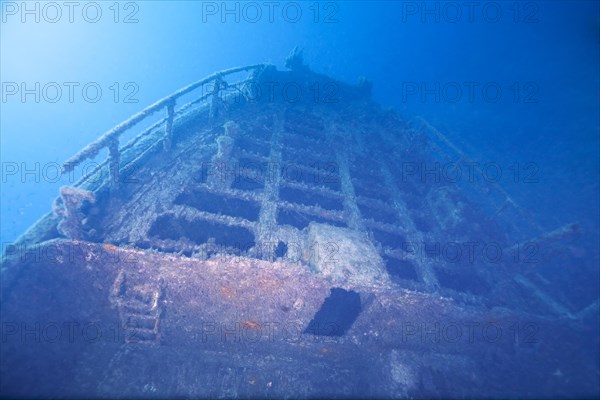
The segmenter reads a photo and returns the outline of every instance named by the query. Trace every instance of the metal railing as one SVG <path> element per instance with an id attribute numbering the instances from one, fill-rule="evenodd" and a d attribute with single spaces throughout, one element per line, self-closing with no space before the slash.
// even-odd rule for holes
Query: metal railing
<path id="1" fill-rule="evenodd" d="M 211 98 L 213 103 L 220 101 L 221 92 L 226 88 L 238 88 L 253 81 L 253 78 L 230 84 L 226 84 L 223 78 L 229 75 L 246 71 L 258 71 L 265 67 L 265 63 L 247 66 L 232 68 L 215 73 L 205 78 L 190 84 L 161 99 L 107 131 L 97 139 L 85 147 L 62 164 L 63 174 L 71 171 L 84 161 L 96 157 L 100 150 L 108 148 L 109 153 L 108 158 L 82 177 L 74 186 L 78 186 L 108 164 L 110 177 L 111 187 L 118 187 L 120 162 L 121 155 L 123 151 L 132 147 L 141 139 L 165 123 L 165 135 L 162 140 L 166 151 L 170 150 L 173 138 L 173 122 L 176 115 L 184 112 L 192 106 Z M 143 131 L 124 147 L 119 147 L 121 135 L 151 115 L 165 108 L 167 115 Z M 209 83 L 214 83 L 212 91 L 184 105 L 177 110 L 175 109 L 177 100 L 181 97 Z"/>

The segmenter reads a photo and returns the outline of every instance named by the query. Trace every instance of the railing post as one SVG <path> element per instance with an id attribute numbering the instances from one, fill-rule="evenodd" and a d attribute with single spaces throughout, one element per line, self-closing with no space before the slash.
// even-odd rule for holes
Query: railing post
<path id="1" fill-rule="evenodd" d="M 165 128 L 165 138 L 163 143 L 165 151 L 169 151 L 172 145 L 173 137 L 173 124 L 174 116 L 175 100 L 170 101 L 166 106 L 167 110 L 167 118 Z"/>
<path id="2" fill-rule="evenodd" d="M 108 145 L 109 151 L 109 156 L 108 160 L 109 164 L 109 169 L 110 185 L 111 189 L 119 189 L 119 182 L 120 178 L 119 173 L 120 155 L 119 146 L 119 141 L 118 137 L 111 139 Z"/>
<path id="3" fill-rule="evenodd" d="M 215 78 L 214 84 L 214 88 L 212 92 L 212 96 L 210 109 L 209 120 L 210 125 L 212 126 L 214 121 L 218 117 L 220 112 L 221 106 L 220 90 L 222 85 L 222 79 L 219 75 L 219 77 Z"/>

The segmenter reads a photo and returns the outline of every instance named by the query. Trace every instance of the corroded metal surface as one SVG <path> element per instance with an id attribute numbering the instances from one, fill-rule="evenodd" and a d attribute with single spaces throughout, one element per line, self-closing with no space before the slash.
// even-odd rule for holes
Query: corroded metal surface
<path id="1" fill-rule="evenodd" d="M 391 287 L 347 286 L 360 294 L 363 310 L 346 335 L 335 337 L 303 332 L 330 291 L 333 282 L 296 264 L 230 257 L 202 260 L 85 242 L 57 241 L 40 246 L 37 260 L 29 253 L 28 273 L 14 282 L 3 282 L 3 392 L 25 395 L 50 394 L 118 396 L 265 396 L 269 397 L 325 395 L 398 396 L 516 394 L 524 384 L 523 376 L 547 385 L 549 394 L 565 385 L 552 371 L 530 367 L 538 359 L 551 357 L 569 346 L 580 361 L 589 356 L 581 352 L 581 335 L 556 321 L 501 309 L 485 311 L 459 305 L 455 301 Z M 595 374 L 592 368 L 585 375 L 572 376 L 563 362 L 561 372 L 584 392 Z M 42 377 L 36 387 L 14 385 L 23 374 Z M 58 381 L 76 383 L 68 387 L 52 385 Z M 14 304 L 35 304 L 35 307 L 18 307 Z"/>
<path id="2" fill-rule="evenodd" d="M 560 243 L 579 233 L 576 224 L 544 233 L 499 185 L 452 183 L 425 179 L 418 169 L 438 163 L 468 161 L 468 157 L 424 120 L 411 124 L 371 102 L 366 87 L 347 85 L 307 70 L 283 72 L 267 66 L 249 79 L 241 97 L 212 92 L 210 105 L 203 101 L 168 115 L 121 149 L 113 148 L 111 159 L 97 170 L 105 178 L 81 182 L 67 192 L 75 196 L 67 221 L 65 211 L 46 215 L 7 250 L 1 268 L 2 370 L 1 393 L 13 396 L 204 397 L 308 397 L 312 396 L 439 397 L 522 396 L 526 388 L 537 387 L 536 396 L 593 392 L 598 370 L 588 328 L 599 302 L 580 309 L 569 302 L 560 283 L 552 287 L 544 273 L 544 263 L 562 251 Z M 544 247 L 535 269 L 510 257 L 494 263 L 480 255 L 459 263 L 440 256 L 439 246 L 476 242 L 481 246 L 492 242 L 512 255 L 527 243 Z M 289 102 L 280 95 L 258 96 L 261 85 L 298 85 L 307 94 L 316 86 L 334 85 L 336 97 Z M 349 304 L 336 304 L 334 294 L 348 295 Z M 20 384 L 33 378 L 39 383 L 35 387 Z"/>

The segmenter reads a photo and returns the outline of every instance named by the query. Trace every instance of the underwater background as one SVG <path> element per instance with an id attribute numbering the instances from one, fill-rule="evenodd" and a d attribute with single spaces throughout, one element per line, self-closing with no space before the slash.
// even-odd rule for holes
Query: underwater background
<path id="1" fill-rule="evenodd" d="M 24 14 L 19 2 L 2 2 L 1 69 L 3 87 L 1 132 L 2 173 L 2 242 L 10 242 L 47 211 L 61 184 L 68 183 L 69 176 L 57 177 L 49 163 L 61 163 L 117 123 L 169 93 L 212 72 L 234 66 L 270 62 L 281 68 L 288 52 L 295 46 L 303 47 L 307 64 L 314 70 L 353 84 L 361 75 L 374 82 L 374 100 L 401 113 L 407 119 L 421 115 L 460 146 L 474 161 L 498 163 L 506 176 L 511 165 L 535 163 L 538 169 L 534 183 L 508 177 L 500 183 L 547 228 L 575 221 L 583 225 L 588 235 L 598 238 L 599 118 L 599 3 L 594 1 L 504 2 L 479 3 L 472 10 L 458 2 L 449 7 L 444 2 L 282 2 L 271 11 L 259 1 L 255 9 L 239 3 L 180 1 L 120 2 L 117 14 L 113 2 L 100 2 L 101 18 L 95 21 L 95 8 L 84 9 L 85 2 L 74 8 L 71 23 L 67 6 L 60 7 L 61 16 L 56 23 L 56 11 L 37 1 L 38 13 Z M 33 92 L 22 98 L 21 84 Z M 17 94 L 12 94 L 13 82 L 19 86 Z M 63 92 L 57 96 L 54 84 Z"/>
<path id="2" fill-rule="evenodd" d="M 600 3 L 596 1 L 492 2 L 435 2 L 388 1 L 308 2 L 211 2 L 189 1 L 77 2 L 72 10 L 61 2 L 2 2 L 0 40 L 0 80 L 3 86 L 0 107 L 0 153 L 2 166 L 0 239 L 4 248 L 49 210 L 60 186 L 73 182 L 72 177 L 57 175 L 56 167 L 108 129 L 166 95 L 213 72 L 232 67 L 267 62 L 283 69 L 285 56 L 296 46 L 304 49 L 304 61 L 315 71 L 352 84 L 363 76 L 373 82 L 373 100 L 397 111 L 407 120 L 421 116 L 446 135 L 474 161 L 499 165 L 503 175 L 499 184 L 548 231 L 572 222 L 581 226 L 581 236 L 569 245 L 582 264 L 561 267 L 581 276 L 575 289 L 584 305 L 599 297 L 600 187 Z"/>

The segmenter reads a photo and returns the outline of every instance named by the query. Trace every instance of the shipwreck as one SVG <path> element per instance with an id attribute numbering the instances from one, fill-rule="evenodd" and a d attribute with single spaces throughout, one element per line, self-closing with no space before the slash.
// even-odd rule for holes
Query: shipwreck
<path id="1" fill-rule="evenodd" d="M 498 184 L 484 180 L 446 179 L 473 160 L 425 119 L 406 120 L 372 101 L 369 80 L 350 85 L 311 71 L 296 52 L 283 70 L 263 64 L 225 70 L 184 87 L 114 127 L 64 163 L 63 171 L 79 171 L 81 180 L 62 188 L 50 211 L 4 251 L 1 272 L 1 395 L 13 397 L 262 397 L 486 397 L 584 395 L 597 391 L 597 339 L 590 339 L 589 328 L 599 303 L 575 304 L 561 283 L 545 272 L 554 261 L 570 262 L 563 245 L 583 233 L 576 222 L 546 230 Z M 447 168 L 441 179 L 430 169 L 437 164 Z"/>

